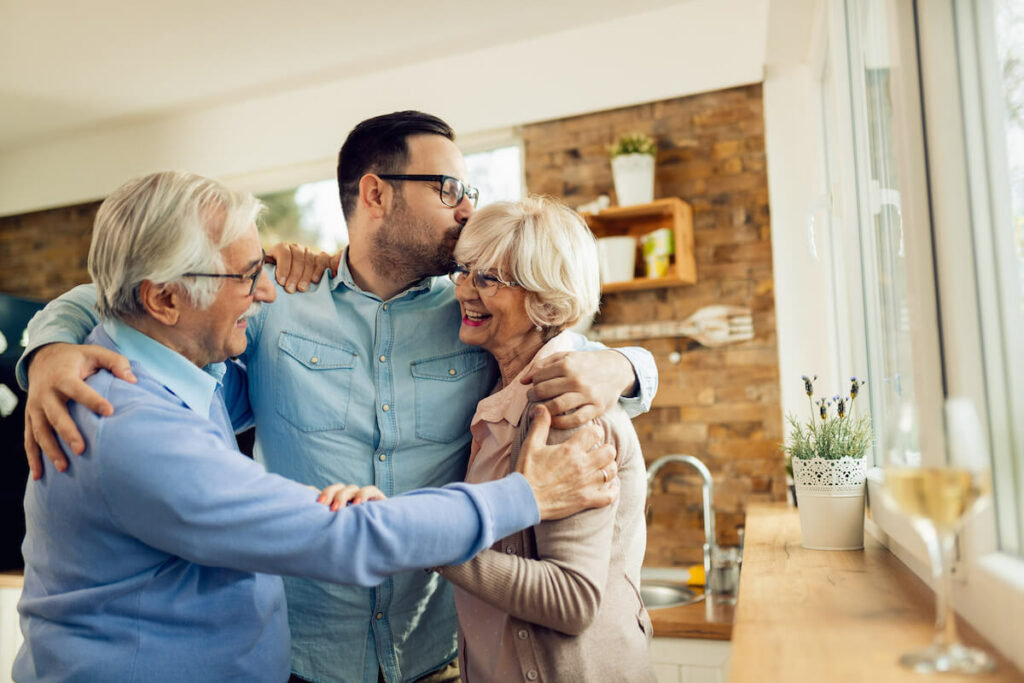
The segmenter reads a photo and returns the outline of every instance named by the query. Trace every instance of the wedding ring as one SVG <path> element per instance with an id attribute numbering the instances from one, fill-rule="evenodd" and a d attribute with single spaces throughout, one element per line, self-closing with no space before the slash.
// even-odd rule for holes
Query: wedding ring
<path id="1" fill-rule="evenodd" d="M 604 468 L 601 468 L 601 472 L 603 477 L 603 483 L 607 483 L 609 480 L 608 474 Z"/>

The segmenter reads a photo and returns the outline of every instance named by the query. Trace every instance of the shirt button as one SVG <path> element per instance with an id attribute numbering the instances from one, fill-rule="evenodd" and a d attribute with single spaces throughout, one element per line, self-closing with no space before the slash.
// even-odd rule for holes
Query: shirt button
<path id="1" fill-rule="evenodd" d="M 379 620 L 383 619 L 383 615 L 384 616 L 382 612 L 378 612 L 375 614 L 375 618 L 378 620 Z"/>
<path id="2" fill-rule="evenodd" d="M 388 310 L 388 304 L 383 304 L 383 310 L 386 311 Z"/>
<path id="3" fill-rule="evenodd" d="M 379 455 L 379 460 L 383 462 L 384 461 L 386 461 L 387 457 L 385 453 L 384 455 L 383 453 Z"/>
<path id="4" fill-rule="evenodd" d="M 388 412 L 390 409 L 390 408 L 389 404 L 384 404 L 382 405 L 382 409 L 384 412 Z"/>
<path id="5" fill-rule="evenodd" d="M 453 376 L 457 374 L 457 371 L 454 369 L 450 369 L 449 372 L 449 374 Z"/>
<path id="6" fill-rule="evenodd" d="M 379 358 L 380 362 L 386 362 L 387 358 L 386 355 L 381 355 Z"/>
<path id="7" fill-rule="evenodd" d="M 319 360 L 318 356 L 314 356 L 310 358 L 310 363 L 315 364 L 316 364 L 320 361 Z"/>
<path id="8" fill-rule="evenodd" d="M 517 633 L 518 638 L 524 640 L 527 638 L 528 634 L 526 630 L 524 629 L 520 629 Z"/>
<path id="9" fill-rule="evenodd" d="M 538 672 L 535 670 L 531 670 L 527 672 L 527 678 L 532 681 L 537 679 L 538 677 Z"/>

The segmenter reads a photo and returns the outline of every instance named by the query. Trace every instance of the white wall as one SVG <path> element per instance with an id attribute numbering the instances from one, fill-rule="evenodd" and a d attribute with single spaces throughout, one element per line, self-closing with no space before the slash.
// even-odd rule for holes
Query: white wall
<path id="1" fill-rule="evenodd" d="M 820 195 L 822 188 L 818 188 L 815 89 L 810 69 L 806 64 L 768 70 L 764 85 L 764 102 L 767 164 L 771 213 L 776 322 L 778 342 L 781 400 L 784 415 L 791 414 L 801 420 L 809 418 L 807 399 L 799 378 L 803 375 L 819 375 L 819 393 L 837 389 L 839 377 L 833 376 L 828 298 L 830 289 L 826 267 L 828 248 L 828 232 L 819 225 L 827 220 L 820 210 L 815 238 L 819 260 L 811 258 L 806 226 L 808 208 Z"/>
<path id="2" fill-rule="evenodd" d="M 776 321 L 778 341 L 781 401 L 784 415 L 791 414 L 800 419 L 808 417 L 808 403 L 799 376 L 819 374 L 818 395 L 839 389 L 837 340 L 833 338 L 829 302 L 832 288 L 828 263 L 832 233 L 826 211 L 818 210 L 815 240 L 819 260 L 812 258 L 807 235 L 807 210 L 829 190 L 824 183 L 821 166 L 818 68 L 824 37 L 820 4 L 814 0 L 770 0 L 764 86 L 765 137 L 771 218 Z"/>
<path id="3" fill-rule="evenodd" d="M 362 118 L 397 109 L 414 108 L 436 113 L 450 122 L 464 139 L 499 128 L 762 81 L 768 0 L 692 0 L 660 10 L 464 54 L 351 77 L 322 85 L 281 90 L 251 99 L 88 131 L 17 149 L 0 156 L 0 216 L 100 198 L 131 176 L 159 169 L 182 168 L 219 178 L 256 191 L 282 188 L 302 181 L 333 177 L 333 158 L 347 131 Z M 438 77 L 446 73 L 465 73 L 463 86 L 443 88 Z"/>

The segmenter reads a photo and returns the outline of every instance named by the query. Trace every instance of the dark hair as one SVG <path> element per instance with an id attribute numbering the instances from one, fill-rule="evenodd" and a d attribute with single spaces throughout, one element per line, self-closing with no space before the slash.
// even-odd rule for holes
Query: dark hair
<path id="1" fill-rule="evenodd" d="M 339 151 L 337 170 L 337 179 L 341 204 L 346 220 L 350 220 L 355 208 L 359 190 L 359 181 L 366 173 L 402 173 L 408 158 L 407 138 L 414 135 L 427 134 L 440 135 L 454 142 L 455 134 L 451 127 L 438 117 L 421 112 L 408 110 L 379 116 L 362 121 L 350 133 Z"/>

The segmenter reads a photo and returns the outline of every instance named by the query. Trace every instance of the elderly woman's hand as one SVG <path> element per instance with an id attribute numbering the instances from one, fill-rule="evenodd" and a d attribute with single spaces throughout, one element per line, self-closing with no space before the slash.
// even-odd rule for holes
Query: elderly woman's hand
<path id="1" fill-rule="evenodd" d="M 386 496 L 377 487 L 370 485 L 361 487 L 354 484 L 343 484 L 339 483 L 324 488 L 316 502 L 328 505 L 333 512 L 349 504 L 353 505 L 374 500 L 385 500 Z"/>
<path id="2" fill-rule="evenodd" d="M 534 384 L 528 396 L 533 401 L 542 401 L 553 416 L 552 427 L 558 429 L 568 429 L 578 427 L 606 413 L 618 400 L 621 395 L 629 396 L 636 392 L 636 379 L 634 370 L 628 359 L 619 352 L 610 349 L 598 351 L 560 352 L 539 360 L 534 366 L 533 372 L 521 378 L 524 384 Z"/>

